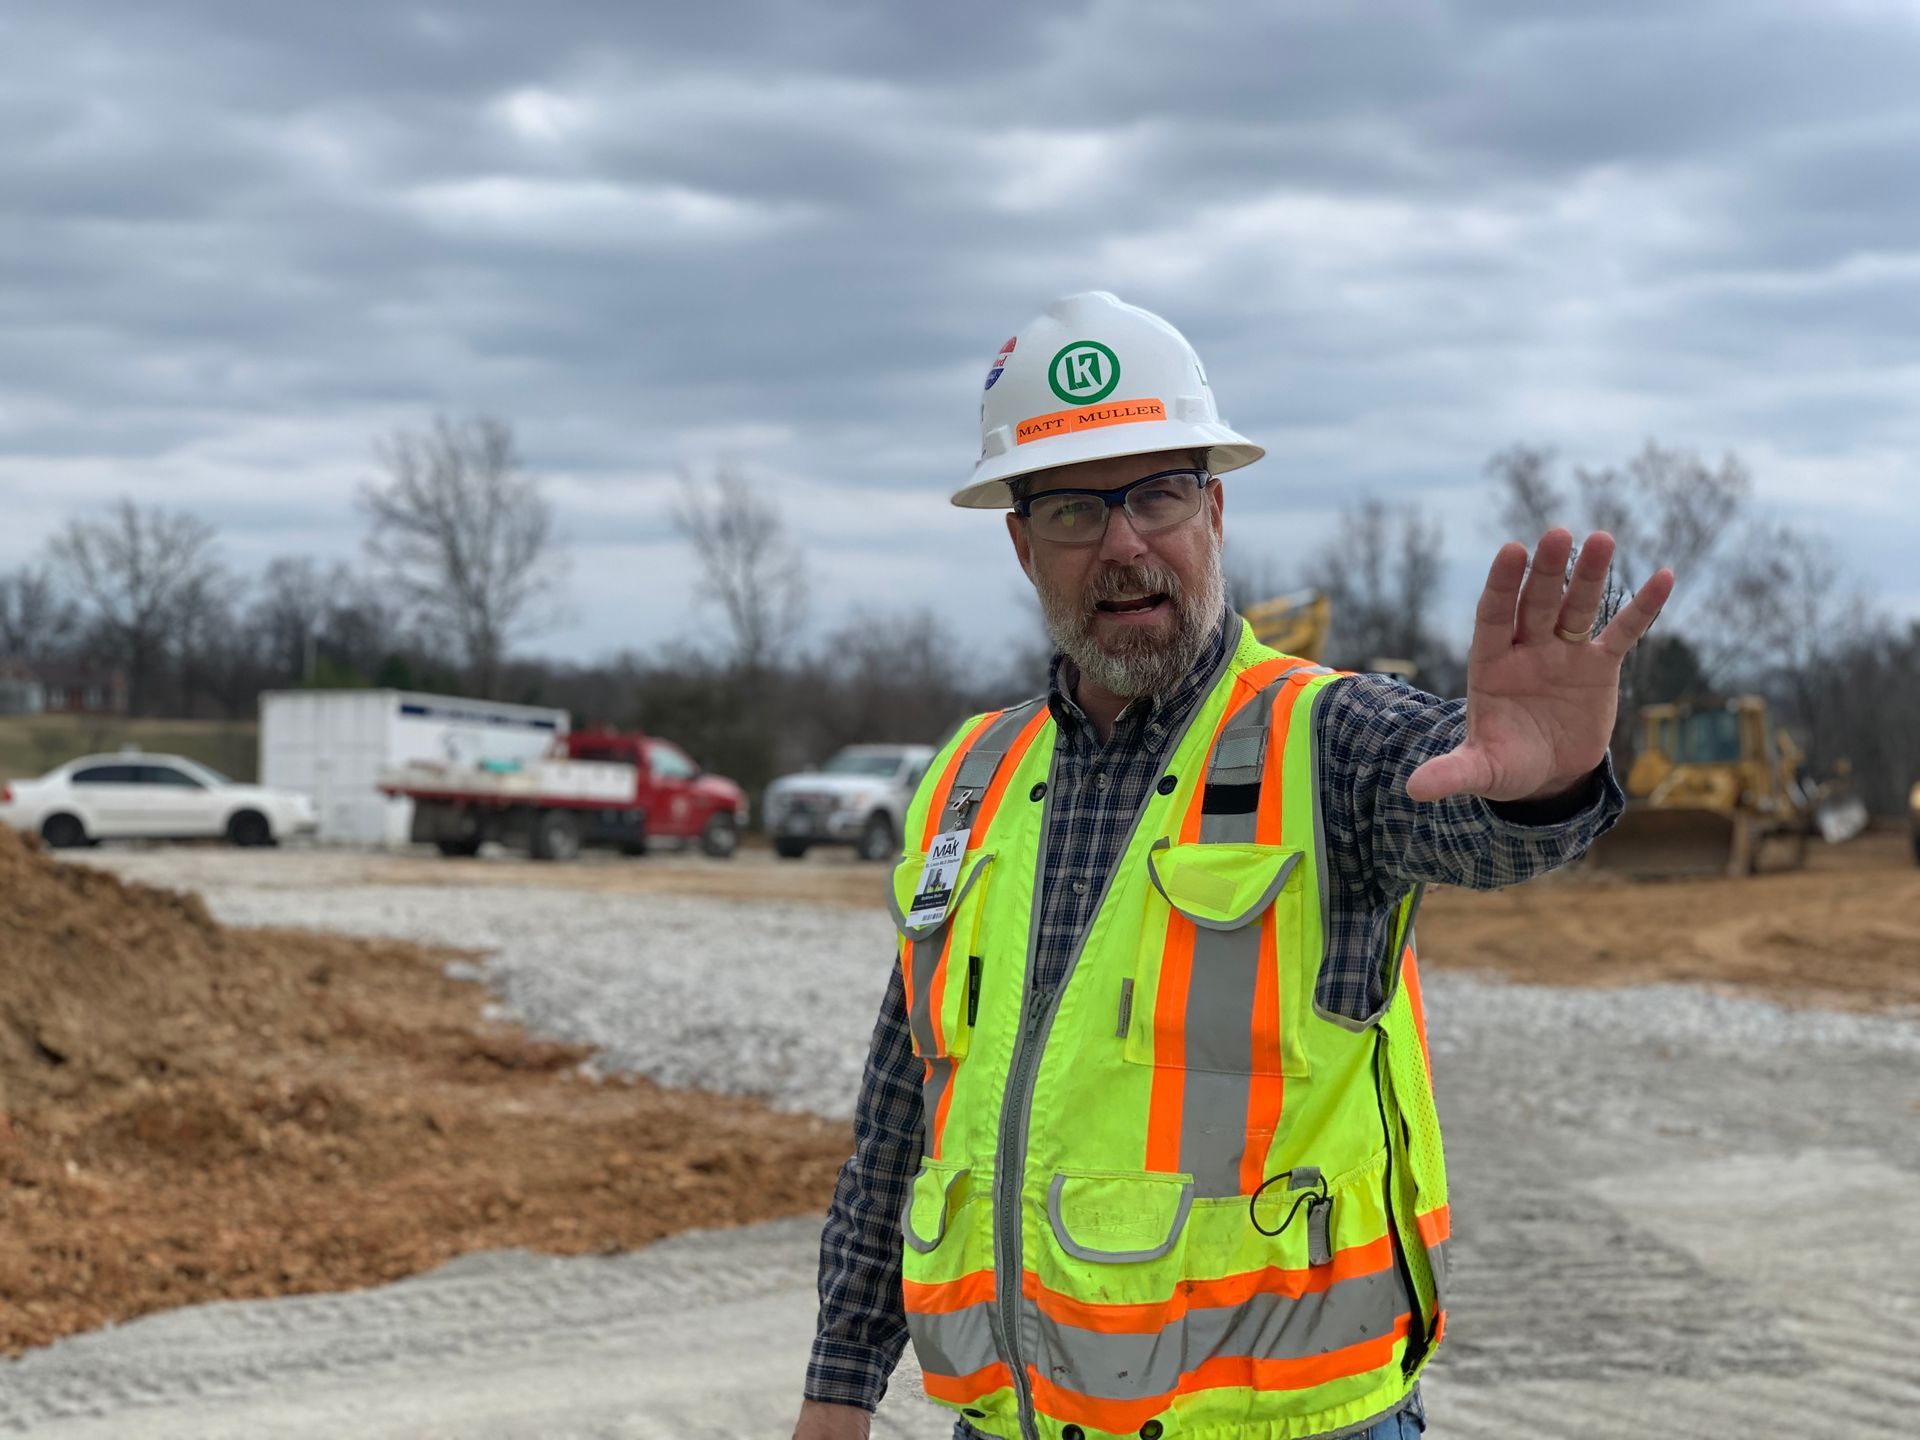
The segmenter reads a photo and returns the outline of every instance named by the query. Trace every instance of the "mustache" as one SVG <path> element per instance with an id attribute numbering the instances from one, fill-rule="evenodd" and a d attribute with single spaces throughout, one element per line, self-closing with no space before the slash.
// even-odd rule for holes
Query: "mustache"
<path id="1" fill-rule="evenodd" d="M 1157 565 L 1137 564 L 1110 568 L 1101 571 L 1089 582 L 1084 597 L 1088 611 L 1101 602 L 1117 600 L 1124 596 L 1163 593 L 1176 604 L 1184 597 L 1180 579 L 1173 571 Z"/>

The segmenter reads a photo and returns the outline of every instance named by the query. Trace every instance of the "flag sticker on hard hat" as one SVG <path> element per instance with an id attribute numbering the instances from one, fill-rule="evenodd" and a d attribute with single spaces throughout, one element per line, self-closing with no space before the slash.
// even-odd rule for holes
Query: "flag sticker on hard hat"
<path id="1" fill-rule="evenodd" d="M 1060 349 L 1049 364 L 1048 379 L 1053 392 L 1068 405 L 1090 405 L 1105 399 L 1116 389 L 1120 376 L 1120 364 L 1113 350 L 1098 341 L 1083 340 L 1074 342 Z"/>
<path id="2" fill-rule="evenodd" d="M 1159 398 L 1143 398 L 1064 410 L 1022 420 L 1015 428 L 1016 445 L 1114 425 L 1163 421 L 1167 418 L 1164 404 Z"/>
<path id="3" fill-rule="evenodd" d="M 1000 377 L 1010 357 L 1016 346 L 1017 336 L 1008 339 L 992 363 L 986 377 L 984 388 L 989 391 Z"/>

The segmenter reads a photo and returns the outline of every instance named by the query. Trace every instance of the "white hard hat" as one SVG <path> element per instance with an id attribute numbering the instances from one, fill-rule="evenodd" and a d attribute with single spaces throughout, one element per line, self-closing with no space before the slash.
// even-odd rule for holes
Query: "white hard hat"
<path id="1" fill-rule="evenodd" d="M 982 449 L 969 483 L 953 496 L 953 505 L 974 508 L 1009 508 L 1014 502 L 1009 482 L 1021 475 L 1083 461 L 1172 450 L 1205 449 L 1209 471 L 1217 475 L 1257 461 L 1265 451 L 1221 422 L 1207 377 L 1191 344 L 1167 321 L 1101 290 L 1062 297 L 1004 344 L 987 373 L 981 413 Z"/>

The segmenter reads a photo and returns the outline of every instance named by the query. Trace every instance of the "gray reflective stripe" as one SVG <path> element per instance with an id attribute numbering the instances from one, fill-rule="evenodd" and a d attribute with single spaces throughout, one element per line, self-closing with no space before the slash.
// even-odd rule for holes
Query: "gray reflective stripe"
<path id="1" fill-rule="evenodd" d="M 1029 1311 L 1043 1342 L 1042 1371 L 1062 1386 L 1096 1398 L 1120 1400 L 1144 1398 L 1175 1391 L 1182 1375 L 1215 1358 L 1304 1359 L 1388 1335 L 1405 1312 L 1404 1298 L 1391 1270 L 1341 1281 L 1322 1291 L 1291 1298 L 1269 1294 L 1254 1295 L 1243 1306 L 1200 1308 L 1156 1332 L 1120 1335 L 1055 1322 L 1029 1301 Z"/>
<path id="2" fill-rule="evenodd" d="M 1065 1253 L 1075 1258 L 1102 1263 L 1134 1263 L 1159 1259 L 1170 1252 L 1184 1231 L 1193 1201 L 1194 1187 L 1190 1181 L 1182 1185 L 1180 1199 L 1167 1236 L 1161 1243 L 1150 1249 L 1127 1251 L 1104 1251 L 1085 1246 L 1070 1234 L 1064 1221 L 1061 1208 L 1064 1186 L 1069 1176 L 1056 1173 L 1049 1188 L 1048 1214 L 1056 1241 Z"/>
<path id="3" fill-rule="evenodd" d="M 992 1330 L 992 1302 L 984 1301 L 952 1312 L 907 1312 L 907 1320 L 917 1357 L 923 1370 L 942 1376 L 964 1377 L 999 1361 Z"/>
<path id="4" fill-rule="evenodd" d="M 947 1055 L 927 1058 L 928 1070 L 922 1086 L 923 1153 L 931 1154 L 934 1150 L 933 1129 L 943 1095 L 951 1081 L 955 1061 Z"/>
<path id="5" fill-rule="evenodd" d="M 988 725 L 960 761 L 939 828 L 943 831 L 969 827 L 981 799 L 1018 734 L 1037 707 L 1045 702 L 1043 696 L 1008 709 Z"/>
<path id="6" fill-rule="evenodd" d="M 909 1018 L 916 1053 L 925 1056 L 938 1053 L 932 1010 L 932 988 L 946 945 L 946 928 L 952 916 L 978 879 L 993 862 L 994 854 L 990 852 L 978 856 L 965 873 L 944 915 L 931 925 L 908 927 L 889 886 L 889 903 L 897 929 L 910 940 L 910 971 L 912 994 Z"/>
<path id="7" fill-rule="evenodd" d="M 1190 1003 L 1188 1041 L 1189 1058 L 1183 1088 L 1179 1163 L 1183 1171 L 1193 1175 L 1197 1194 L 1214 1197 L 1241 1194 L 1240 1167 L 1246 1144 L 1252 1076 L 1243 1068 L 1238 1074 L 1193 1068 L 1194 1030 Z M 1239 1024 L 1243 1066 L 1247 1064 L 1251 1048 L 1248 1011 L 1243 1010 Z M 1192 994 L 1203 988 L 1195 984 Z"/>
<path id="8" fill-rule="evenodd" d="M 1171 837 L 1161 837 L 1148 849 L 1147 864 L 1151 882 L 1172 909 L 1204 931 L 1236 932 L 1247 926 L 1272 904 L 1290 877 L 1301 857 L 1298 851 L 1287 856 L 1263 894 L 1237 915 L 1224 920 L 1217 920 L 1199 915 L 1181 906 L 1167 891 L 1158 873 L 1155 854 L 1171 847 Z"/>
<path id="9" fill-rule="evenodd" d="M 1435 1310 L 1444 1309 L 1447 1273 L 1449 1262 L 1449 1242 L 1444 1240 L 1434 1245 L 1428 1246 L 1426 1251 L 1431 1269 L 1435 1291 Z"/>
<path id="10" fill-rule="evenodd" d="M 1273 701 L 1285 680 L 1306 667 L 1295 665 L 1270 682 L 1224 726 L 1210 754 L 1205 782 L 1206 787 L 1260 784 L 1264 773 L 1264 758 L 1269 739 Z M 1205 814 L 1203 790 L 1203 811 L 1198 839 L 1205 843 L 1253 843 L 1257 831 L 1258 807 L 1239 814 Z"/>
<path id="11" fill-rule="evenodd" d="M 918 1252 L 929 1253 L 938 1247 L 944 1237 L 948 1223 L 948 1198 L 955 1183 L 970 1173 L 970 1166 L 952 1171 L 943 1187 L 939 1229 L 930 1237 L 920 1236 L 913 1222 L 914 1199 L 921 1181 L 928 1174 L 925 1169 L 918 1171 L 909 1187 L 906 1201 L 901 1213 L 901 1227 L 906 1244 Z"/>

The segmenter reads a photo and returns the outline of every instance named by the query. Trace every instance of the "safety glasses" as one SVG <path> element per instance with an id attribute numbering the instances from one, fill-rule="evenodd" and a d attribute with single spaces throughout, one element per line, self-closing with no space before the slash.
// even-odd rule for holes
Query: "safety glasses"
<path id="1" fill-rule="evenodd" d="M 1112 508 L 1123 507 L 1135 532 L 1144 535 L 1171 528 L 1198 513 L 1204 489 L 1214 479 L 1205 469 L 1195 467 L 1156 472 L 1112 490 L 1064 489 L 1043 492 L 1016 502 L 1015 511 L 1029 521 L 1033 536 L 1051 543 L 1074 545 L 1095 544 L 1103 538 Z"/>

